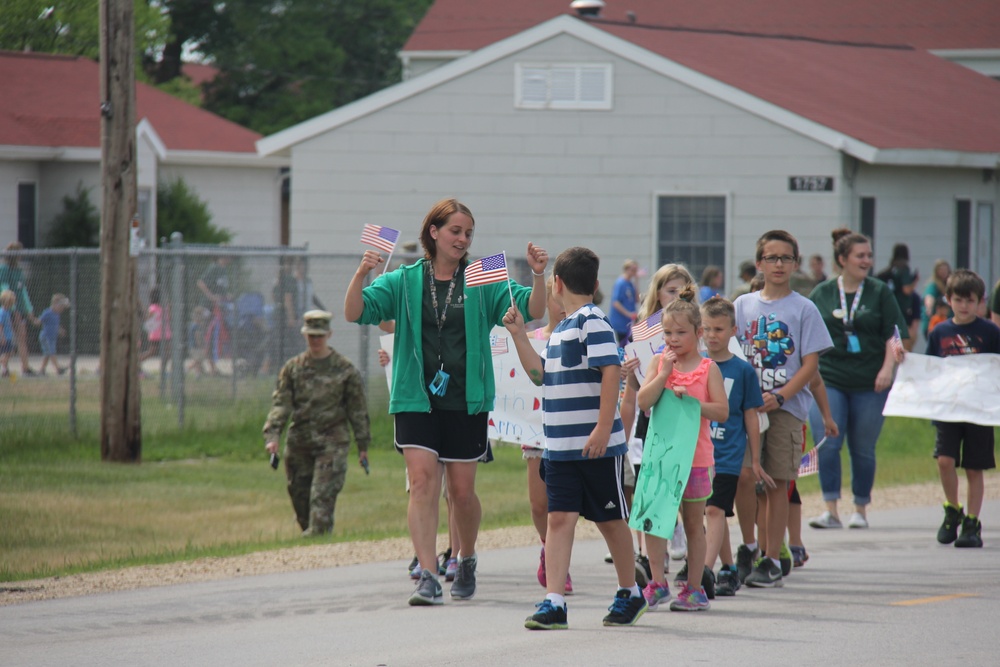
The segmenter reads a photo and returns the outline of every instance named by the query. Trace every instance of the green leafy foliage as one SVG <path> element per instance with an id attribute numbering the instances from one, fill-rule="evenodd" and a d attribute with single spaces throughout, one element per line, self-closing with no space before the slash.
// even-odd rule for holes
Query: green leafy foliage
<path id="1" fill-rule="evenodd" d="M 30 51 L 76 55 L 97 59 L 100 52 L 100 23 L 99 0 L 69 0 L 55 4 L 49 0 L 3 0 L 0 16 L 0 48 L 15 51 Z M 170 22 L 169 16 L 162 11 L 158 4 L 142 0 L 133 0 L 136 52 L 140 58 L 145 54 L 149 57 L 162 49 Z"/>
<path id="2" fill-rule="evenodd" d="M 63 209 L 53 220 L 47 239 L 47 244 L 51 247 L 63 248 L 70 247 L 98 247 L 100 243 L 100 214 L 90 199 L 89 189 L 83 187 L 82 183 L 77 185 L 76 196 L 67 195 L 63 197 Z"/>
<path id="3" fill-rule="evenodd" d="M 212 217 L 207 206 L 187 184 L 182 178 L 174 181 L 159 184 L 157 192 L 157 223 L 159 236 L 169 238 L 173 232 L 181 232 L 186 243 L 206 243 L 213 244 L 229 242 L 232 238 L 232 232 L 215 226 L 211 223 Z"/>

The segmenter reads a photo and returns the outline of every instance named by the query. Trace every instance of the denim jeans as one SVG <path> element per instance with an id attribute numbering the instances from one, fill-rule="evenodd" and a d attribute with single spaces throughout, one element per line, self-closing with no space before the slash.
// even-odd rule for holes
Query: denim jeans
<path id="1" fill-rule="evenodd" d="M 856 505 L 864 506 L 870 503 L 876 468 L 875 448 L 884 420 L 882 412 L 889 390 L 881 392 L 869 391 L 844 391 L 828 386 L 827 391 L 831 414 L 840 432 L 837 437 L 828 439 L 819 451 L 819 475 L 823 499 L 830 502 L 841 498 L 841 450 L 846 436 L 850 459 L 853 497 Z M 816 441 L 822 440 L 824 429 L 820 412 L 814 401 L 809 414 L 810 426 Z"/>

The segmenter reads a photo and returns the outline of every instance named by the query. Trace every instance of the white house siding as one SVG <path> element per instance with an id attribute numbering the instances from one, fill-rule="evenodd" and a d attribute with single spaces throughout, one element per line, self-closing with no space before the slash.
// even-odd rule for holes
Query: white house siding
<path id="1" fill-rule="evenodd" d="M 275 168 L 253 168 L 232 166 L 220 167 L 160 164 L 160 182 L 170 182 L 182 177 L 188 186 L 202 200 L 206 203 L 212 215 L 212 223 L 233 233 L 233 245 L 275 246 L 280 244 L 280 190 L 279 171 Z"/>
<path id="2" fill-rule="evenodd" d="M 36 193 L 40 188 L 38 163 L 31 161 L 0 161 L 0 248 L 6 247 L 7 244 L 16 240 L 18 236 L 18 184 L 32 182 L 36 183 Z"/>
<path id="3" fill-rule="evenodd" d="M 840 154 L 813 141 L 564 34 L 292 147 L 292 241 L 320 251 L 362 250 L 357 241 L 363 222 L 402 228 L 405 239 L 415 239 L 423 214 L 438 197 L 457 196 L 471 207 L 479 222 L 473 252 L 483 254 L 504 250 L 520 257 L 530 239 L 554 254 L 571 245 L 586 244 L 602 256 L 602 281 L 609 287 L 625 258 L 632 257 L 655 269 L 654 194 L 728 195 L 727 287 L 733 285 L 737 264 L 753 254 L 754 240 L 765 230 L 784 226 L 800 237 L 804 252 L 827 251 L 829 228 L 850 222 L 849 198 L 844 196 Z M 514 109 L 514 69 L 517 62 L 614 63 L 613 111 L 529 111 Z M 788 193 L 789 175 L 824 175 L 838 178 L 834 193 Z"/>
<path id="4" fill-rule="evenodd" d="M 872 166 L 861 164 L 856 181 L 857 196 L 876 197 L 875 240 L 876 268 L 883 268 L 888 264 L 894 243 L 908 243 L 911 265 L 920 271 L 920 290 L 931 276 L 933 264 L 937 259 L 947 259 L 954 268 L 956 248 L 956 201 L 960 199 L 993 204 L 994 271 L 1000 249 L 1000 229 L 997 205 L 1000 200 L 1000 183 L 995 176 L 985 179 L 981 169 L 956 169 Z M 981 267 L 968 267 L 979 269 L 991 287 L 1000 277 L 997 273 L 990 274 Z"/>

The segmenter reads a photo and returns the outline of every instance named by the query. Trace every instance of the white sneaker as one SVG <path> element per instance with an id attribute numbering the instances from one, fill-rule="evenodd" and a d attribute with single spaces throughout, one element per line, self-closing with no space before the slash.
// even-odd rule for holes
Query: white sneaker
<path id="1" fill-rule="evenodd" d="M 820 529 L 838 529 L 843 528 L 842 522 L 828 511 L 824 511 L 820 516 L 814 518 L 809 521 L 809 526 Z"/>
<path id="2" fill-rule="evenodd" d="M 848 523 L 849 528 L 853 528 L 862 529 L 870 527 L 865 516 L 855 511 L 852 515 Z"/>
<path id="3" fill-rule="evenodd" d="M 670 541 L 669 548 L 670 557 L 674 560 L 682 560 L 686 558 L 687 554 L 687 547 L 686 538 L 683 526 L 679 519 L 676 524 L 673 537 Z"/>

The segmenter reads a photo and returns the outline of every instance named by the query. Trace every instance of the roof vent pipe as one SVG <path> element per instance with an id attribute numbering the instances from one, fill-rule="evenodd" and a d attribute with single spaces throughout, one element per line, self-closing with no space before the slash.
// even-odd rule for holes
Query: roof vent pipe
<path id="1" fill-rule="evenodd" d="M 570 8 L 576 11 L 581 18 L 594 17 L 599 17 L 601 11 L 606 4 L 601 0 L 575 0 L 570 3 Z"/>

